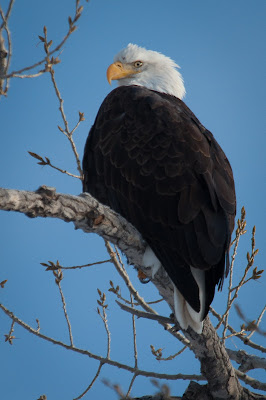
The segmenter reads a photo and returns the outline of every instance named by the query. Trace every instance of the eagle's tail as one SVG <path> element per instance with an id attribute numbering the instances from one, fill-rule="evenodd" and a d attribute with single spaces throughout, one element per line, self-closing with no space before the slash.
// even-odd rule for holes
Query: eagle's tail
<path id="1" fill-rule="evenodd" d="M 205 316 L 206 299 L 205 290 L 205 271 L 200 270 L 193 267 L 190 267 L 193 276 L 198 286 L 199 290 L 200 311 L 196 312 L 189 304 L 177 288 L 173 282 L 174 292 L 174 306 L 175 314 L 176 318 L 182 329 L 186 330 L 189 326 L 196 332 L 200 334 L 202 333 L 203 325 L 203 320 Z M 153 278 L 161 266 L 161 263 L 152 250 L 148 245 L 147 247 L 142 260 L 143 264 L 147 267 L 151 267 L 152 271 L 152 278 Z"/>
<path id="2" fill-rule="evenodd" d="M 203 327 L 203 321 L 205 313 L 205 271 L 204 271 L 191 267 L 191 272 L 198 285 L 199 289 L 200 311 L 196 312 L 188 303 L 174 284 L 174 302 L 175 316 L 181 327 L 181 328 L 186 330 L 189 326 L 196 332 L 201 335 Z"/>

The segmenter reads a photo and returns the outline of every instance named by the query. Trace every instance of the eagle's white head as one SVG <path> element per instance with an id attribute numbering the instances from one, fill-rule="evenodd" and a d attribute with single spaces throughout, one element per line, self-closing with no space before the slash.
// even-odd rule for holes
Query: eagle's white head
<path id="1" fill-rule="evenodd" d="M 130 43 L 114 57 L 114 63 L 110 65 L 107 71 L 107 77 L 109 84 L 113 80 L 118 80 L 118 86 L 133 85 L 143 86 L 149 89 L 172 95 L 181 99 L 185 96 L 185 89 L 183 79 L 177 68 L 180 68 L 172 59 L 158 52 L 146 49 Z"/>

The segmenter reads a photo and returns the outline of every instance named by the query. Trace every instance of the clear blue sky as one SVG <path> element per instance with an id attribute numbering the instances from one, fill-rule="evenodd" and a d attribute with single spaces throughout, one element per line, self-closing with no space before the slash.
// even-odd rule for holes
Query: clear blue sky
<path id="1" fill-rule="evenodd" d="M 229 158 L 234 172 L 238 204 L 238 217 L 242 204 L 246 208 L 248 234 L 243 240 L 238 253 L 234 276 L 239 279 L 246 264 L 245 254 L 250 248 L 251 226 L 257 225 L 257 245 L 260 251 L 255 264 L 263 268 L 265 261 L 265 181 L 266 120 L 265 115 L 265 28 L 266 4 L 264 0 L 206 1 L 179 1 L 137 0 L 133 2 L 117 0 L 91 0 L 85 7 L 78 29 L 66 44 L 60 57 L 63 62 L 56 67 L 56 80 L 65 101 L 64 105 L 71 128 L 76 123 L 79 111 L 84 112 L 86 118 L 75 136 L 78 152 L 82 154 L 87 133 L 104 98 L 110 90 L 105 75 L 106 69 L 121 48 L 132 42 L 163 53 L 171 57 L 180 65 L 187 92 L 185 101 L 205 126 L 211 130 Z M 39 263 L 58 259 L 63 266 L 83 264 L 107 258 L 101 238 L 74 230 L 72 225 L 56 220 L 30 219 L 20 214 L 0 212 L 1 238 L 1 269 L 0 280 L 8 279 L 5 289 L 0 289 L 1 302 L 32 326 L 36 326 L 35 318 L 39 318 L 42 332 L 64 341 L 68 340 L 67 331 L 59 296 L 52 274 L 46 273 Z M 0 105 L 1 132 L 0 161 L 0 186 L 34 191 L 42 184 L 56 187 L 58 192 L 77 194 L 81 192 L 80 182 L 46 167 L 39 167 L 28 154 L 29 150 L 48 157 L 58 166 L 76 172 L 72 153 L 64 136 L 58 130 L 56 125 L 62 125 L 57 102 L 48 74 L 36 79 L 12 79 L 7 99 L 2 98 Z M 82 356 L 74 355 L 30 335 L 16 326 L 13 347 L 4 342 L 4 334 L 9 333 L 10 321 L 0 312 L 1 395 L 4 400 L 22 399 L 35 400 L 44 392 L 49 400 L 70 400 L 81 393 L 93 377 L 99 364 Z M 72 324 L 75 344 L 102 355 L 106 355 L 106 341 L 104 328 L 96 312 L 97 287 L 107 293 L 110 279 L 116 284 L 122 284 L 110 264 L 86 270 L 67 272 L 62 283 Z M 12 72 L 43 58 L 42 45 L 39 41 L 43 26 L 47 26 L 49 38 L 57 44 L 67 31 L 67 17 L 73 14 L 74 0 L 40 2 L 26 0 L 15 3 L 10 22 L 13 45 Z M 171 373 L 199 373 L 197 361 L 188 353 L 175 361 L 157 363 L 150 354 L 149 345 L 163 348 L 166 356 L 176 352 L 181 347 L 153 323 L 137 321 L 140 368 Z M 130 317 L 121 313 L 114 304 L 114 297 L 108 294 L 108 317 L 112 334 L 112 359 L 134 364 L 132 345 Z M 256 319 L 265 301 L 265 277 L 246 288 L 239 300 L 248 317 Z M 131 375 L 110 367 L 104 367 L 101 377 L 120 384 L 126 391 Z M 93 399 L 117 399 L 116 395 L 103 385 L 100 379 L 86 398 Z M 138 283 L 133 269 L 128 267 L 132 278 L 142 296 L 152 301 L 158 297 L 151 284 L 142 286 Z M 146 380 L 137 378 L 133 392 L 134 396 L 154 393 L 154 387 Z M 170 384 L 173 394 L 182 394 L 188 383 L 176 382 Z M 221 313 L 226 295 L 218 293 L 214 304 Z M 231 322 L 237 329 L 241 321 L 236 317 Z M 239 350 L 237 339 L 227 344 Z M 166 306 L 162 312 L 169 315 Z M 9 2 L 4 0 L 2 8 Z"/>

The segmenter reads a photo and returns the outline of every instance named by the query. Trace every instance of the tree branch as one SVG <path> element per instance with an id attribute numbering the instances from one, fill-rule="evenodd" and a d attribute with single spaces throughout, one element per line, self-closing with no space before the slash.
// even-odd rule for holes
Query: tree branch
<path id="1" fill-rule="evenodd" d="M 150 377 L 158 379 L 177 380 L 192 380 L 205 381 L 205 378 L 199 375 L 193 374 L 166 374 L 149 371 L 138 369 L 111 359 L 108 357 L 103 357 L 89 351 L 70 345 L 46 335 L 42 334 L 39 329 L 35 329 L 21 320 L 21 319 L 16 316 L 8 309 L 4 305 L 0 303 L 0 309 L 15 323 L 19 325 L 26 330 L 32 334 L 49 342 L 79 354 L 82 354 L 98 361 L 103 364 L 107 364 L 125 370 L 134 374 L 137 376 L 141 376 Z"/>
<path id="2" fill-rule="evenodd" d="M 51 217 L 74 223 L 76 228 L 88 232 L 96 233 L 115 244 L 125 253 L 130 263 L 143 270 L 156 286 L 162 296 L 173 311 L 173 289 L 171 281 L 162 268 L 158 272 L 153 279 L 149 268 L 144 269 L 142 265 L 142 257 L 146 246 L 139 233 L 123 218 L 108 208 L 102 205 L 88 194 L 83 194 L 79 196 L 74 196 L 56 193 L 55 189 L 43 186 L 35 192 L 30 192 L 7 189 L 0 189 L 0 209 L 4 210 L 21 212 L 30 217 Z M 208 389 L 214 399 L 248 399 L 244 389 L 240 385 L 228 355 L 208 317 L 204 321 L 203 333 L 199 335 L 190 328 L 183 332 L 186 337 L 191 343 L 195 355 L 201 363 L 201 372 L 208 382 Z M 133 372 L 139 375 L 139 370 Z M 100 361 L 102 359 L 94 357 Z M 70 346 L 62 345 L 67 348 Z"/>
<path id="3" fill-rule="evenodd" d="M 116 300 L 116 302 L 120 307 L 123 310 L 132 314 L 133 315 L 137 316 L 139 318 L 144 318 L 156 321 L 160 323 L 168 324 L 172 324 L 174 323 L 173 319 L 156 314 L 150 313 L 140 310 L 130 307 Z"/>
<path id="4" fill-rule="evenodd" d="M 239 365 L 240 363 L 239 370 L 240 371 L 244 373 L 253 369 L 262 369 L 266 370 L 266 359 L 253 355 L 247 353 L 243 350 L 235 351 L 228 349 L 227 348 L 227 352 L 229 355 L 230 359 L 236 361 Z"/>

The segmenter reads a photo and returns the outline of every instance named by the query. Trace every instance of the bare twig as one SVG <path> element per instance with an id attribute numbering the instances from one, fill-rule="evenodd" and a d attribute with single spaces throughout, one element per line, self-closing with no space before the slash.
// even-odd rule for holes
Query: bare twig
<path id="1" fill-rule="evenodd" d="M 103 293 L 98 289 L 97 288 L 100 299 L 101 300 L 97 300 L 98 304 L 100 305 L 102 309 L 102 313 L 101 313 L 99 308 L 97 308 L 97 311 L 101 318 L 104 324 L 107 336 L 107 359 L 111 358 L 110 357 L 111 343 L 111 336 L 110 331 L 108 326 L 106 310 L 107 306 L 108 305 L 104 302 L 106 301 L 106 297 L 105 293 Z"/>
<path id="2" fill-rule="evenodd" d="M 121 266 L 116 257 L 116 253 L 113 250 L 109 242 L 105 241 L 105 244 L 108 252 L 117 271 L 124 281 L 131 294 L 132 294 L 135 300 L 142 306 L 144 310 L 151 314 L 158 315 L 158 313 L 146 303 L 146 301 L 141 297 L 132 284 L 127 273 Z M 168 323 L 158 321 L 164 328 L 165 330 L 169 331 L 172 335 L 180 340 L 184 345 L 188 345 L 189 348 L 191 348 L 190 343 L 189 345 L 189 340 L 184 337 L 180 332 L 174 331 L 173 332 L 172 326 Z M 120 307 L 123 307 L 120 305 L 119 303 Z M 132 310 L 131 306 L 130 309 Z"/>
<path id="3" fill-rule="evenodd" d="M 178 352 L 167 357 L 162 357 L 162 353 L 163 349 L 162 348 L 156 349 L 155 349 L 153 345 L 150 345 L 151 350 L 152 354 L 156 357 L 156 360 L 161 361 L 169 361 L 174 359 L 181 354 L 187 349 L 187 346 L 185 346 L 180 350 Z"/>
<path id="4" fill-rule="evenodd" d="M 261 330 L 257 325 L 256 320 L 248 320 L 248 319 L 241 309 L 241 307 L 237 304 L 236 303 L 235 308 L 237 313 L 241 319 L 245 322 L 241 327 L 247 331 L 251 331 L 252 332 L 256 331 L 259 334 L 263 336 L 266 336 L 266 331 Z"/>
<path id="5" fill-rule="evenodd" d="M 124 399 L 130 399 L 129 396 L 132 389 L 134 383 L 137 376 L 138 375 L 134 374 L 129 385 L 129 386 L 128 390 L 126 394 L 123 398 Z"/>
<path id="6" fill-rule="evenodd" d="M 0 27 L 0 30 L 2 30 L 5 26 L 10 16 L 12 9 L 12 8 L 14 4 L 14 0 L 10 0 L 7 11 L 5 17 L 3 12 L 3 16 L 1 12 L 1 14 L 3 21 Z"/>
<path id="7" fill-rule="evenodd" d="M 0 76 L 1 79 L 5 79 L 14 77 L 18 77 L 19 74 L 20 76 L 23 72 L 32 70 L 47 62 L 47 57 L 51 57 L 55 53 L 59 52 L 71 35 L 76 29 L 76 25 L 75 24 L 80 17 L 82 13 L 83 7 L 79 7 L 78 9 L 76 8 L 75 14 L 73 18 L 71 19 L 71 23 L 66 34 L 60 43 L 51 51 L 49 50 L 46 56 L 41 60 L 29 66 L 23 68 L 19 70 L 12 71 L 11 73 L 3 75 Z M 49 71 L 45 69 L 37 72 L 39 73 L 37 74 L 43 73 Z M 12 3 L 13 5 L 13 0 Z"/>
<path id="8" fill-rule="evenodd" d="M 95 382 L 99 376 L 102 368 L 104 364 L 101 361 L 94 377 L 86 389 L 77 397 L 72 400 L 79 400 L 83 397 L 84 397 L 87 392 L 88 394 L 88 392 L 92 387 Z"/>
<path id="9" fill-rule="evenodd" d="M 50 61 L 49 52 L 49 48 L 52 41 L 48 42 L 47 35 L 47 30 L 45 27 L 44 32 L 44 37 L 39 38 L 44 42 L 44 49 L 46 53 L 47 57 L 47 62 L 46 67 L 47 71 L 49 71 L 55 92 L 57 97 L 59 101 L 59 110 L 64 124 L 65 130 L 58 126 L 59 130 L 67 137 L 71 145 L 76 161 L 78 170 L 80 175 L 80 179 L 83 180 L 83 173 L 80 160 L 73 137 L 73 134 L 79 125 L 81 121 L 84 121 L 84 114 L 79 112 L 79 120 L 75 127 L 70 132 L 69 126 L 64 109 L 63 104 L 63 100 L 57 85 L 55 78 L 55 72 L 53 68 L 54 63 L 52 59 Z M 76 13 L 74 21 L 69 17 L 69 27 L 70 31 L 75 30 L 74 22 L 80 17 L 80 13 L 76 8 Z"/>
<path id="10" fill-rule="evenodd" d="M 134 365 L 136 370 L 138 369 L 138 357 L 137 346 L 136 333 L 136 329 L 135 316 L 136 315 L 132 314 L 132 322 L 133 336 L 134 354 L 134 361 L 135 361 Z M 126 394 L 126 398 L 128 398 L 129 395 L 133 386 L 133 384 L 136 378 L 136 374 L 134 374 L 131 380 L 128 390 Z M 132 309 L 134 309 L 133 298 L 132 294 L 130 294 L 131 301 L 131 305 Z"/>
<path id="11" fill-rule="evenodd" d="M 48 157 L 45 157 L 45 159 L 38 154 L 33 152 L 28 151 L 29 154 L 34 158 L 38 160 L 38 164 L 42 166 L 49 166 L 54 169 L 58 171 L 71 177 L 77 178 L 81 180 L 82 180 L 82 176 L 73 174 L 67 171 L 53 165 Z"/>
<path id="12" fill-rule="evenodd" d="M 46 72 L 48 71 L 43 70 L 36 73 L 32 74 L 23 74 L 25 75 L 14 74 L 13 73 L 12 78 L 27 79 L 32 78 L 36 78 L 42 75 Z M 10 79 L 9 77 L 8 79 Z"/>
<path id="13" fill-rule="evenodd" d="M 136 315 L 132 314 L 132 322 L 133 336 L 134 352 L 135 368 L 138 368 L 138 355 L 137 348 L 136 333 L 136 329 L 135 316 Z M 130 295 L 131 297 L 132 305 L 132 309 L 134 309 L 133 301 L 133 297 L 134 296 Z"/>
<path id="14" fill-rule="evenodd" d="M 7 57 L 8 53 L 5 46 L 5 41 L 3 35 L 2 30 L 0 30 L 0 95 L 6 95 L 6 87 L 4 90 L 4 83 L 5 81 L 1 77 L 5 72 L 7 67 Z"/>
<path id="15" fill-rule="evenodd" d="M 70 341 L 72 347 L 74 346 L 72 333 L 70 321 L 68 316 L 66 308 L 66 304 L 62 289 L 61 284 L 61 282 L 63 278 L 63 274 L 61 270 L 60 269 L 56 271 L 53 271 L 53 275 L 54 274 L 56 278 L 55 281 L 59 289 L 60 294 L 64 313 L 68 328 Z"/>
<path id="16" fill-rule="evenodd" d="M 0 56 L 1 60 L 0 61 L 1 65 L 0 70 L 0 95 L 2 94 L 6 95 L 6 94 L 8 90 L 9 83 L 9 79 L 4 78 L 3 77 L 7 72 L 9 68 L 11 60 L 12 54 L 12 46 L 11 35 L 10 31 L 8 27 L 8 19 L 9 19 L 14 2 L 14 0 L 10 0 L 7 11 L 5 16 L 1 6 L 0 9 L 0 14 L 2 19 L 2 23 L 0 27 Z M 4 39 L 2 33 L 3 30 L 5 30 L 7 38 L 8 48 L 7 54 L 5 56 L 5 52 Z M 3 88 L 3 80 L 5 79 L 5 88 Z M 7 60 L 6 58 L 7 55 Z"/>
<path id="17" fill-rule="evenodd" d="M 245 335 L 245 331 L 244 329 L 240 329 L 242 330 L 238 332 L 237 331 L 233 333 L 226 335 L 223 339 L 223 340 L 227 340 L 228 339 L 237 336 L 235 337 L 239 337 L 241 335 Z"/>
<path id="18" fill-rule="evenodd" d="M 173 319 L 157 314 L 150 313 L 140 310 L 130 307 L 116 300 L 116 302 L 120 307 L 123 310 L 130 313 L 131 314 L 136 316 L 139 318 L 143 318 L 152 320 L 156 321 L 161 324 L 161 323 L 165 324 L 169 324 L 174 325 L 174 323 Z"/>
<path id="19" fill-rule="evenodd" d="M 262 320 L 264 314 L 266 310 L 266 305 L 265 305 L 260 314 L 258 318 L 256 323 L 253 326 L 254 329 L 251 332 L 247 337 L 247 339 L 250 339 L 254 333 L 258 331 L 259 330 L 259 326 Z"/>
<path id="20" fill-rule="evenodd" d="M 110 281 L 110 288 L 108 289 L 110 292 L 115 294 L 119 300 L 121 300 L 126 304 L 131 305 L 131 301 L 128 300 L 121 295 L 120 287 L 118 286 L 114 287 L 114 285 L 112 281 Z M 147 304 L 150 305 L 159 303 L 165 300 L 162 298 L 154 301 L 147 301 Z M 137 302 L 133 302 L 133 305 L 135 306 L 139 306 L 141 305 Z M 110 260 L 111 262 L 113 261 L 111 260 Z"/>
<path id="21" fill-rule="evenodd" d="M 72 135 L 77 126 L 72 130 L 72 133 L 70 132 L 63 106 L 63 100 L 60 93 L 55 80 L 55 74 L 53 69 L 51 67 L 50 72 L 50 73 L 54 88 L 58 99 L 60 104 L 59 108 L 65 127 L 65 131 L 63 132 L 68 139 L 71 145 L 77 164 L 77 168 L 79 172 L 80 176 L 78 177 L 83 180 L 83 171 L 82 171 L 80 159 Z"/>
<path id="22" fill-rule="evenodd" d="M 16 323 L 32 334 L 47 341 L 71 351 L 81 354 L 85 355 L 91 358 L 102 362 L 106 364 L 120 368 L 139 376 L 153 377 L 158 379 L 175 380 L 189 380 L 204 381 L 206 380 L 203 376 L 194 374 L 189 375 L 187 374 L 164 374 L 156 373 L 152 371 L 147 371 L 138 369 L 137 372 L 134 367 L 103 357 L 83 349 L 77 348 L 55 339 L 45 335 L 39 332 L 35 329 L 30 326 L 17 317 L 9 310 L 2 304 L 0 304 L 0 309 L 2 309 L 4 313 Z"/>
<path id="23" fill-rule="evenodd" d="M 84 114 L 84 113 L 79 112 L 79 119 L 74 128 L 71 130 L 70 134 L 72 137 L 74 133 L 77 129 L 82 121 L 85 121 Z"/>
<path id="24" fill-rule="evenodd" d="M 58 259 L 56 263 L 52 262 L 53 261 L 48 261 L 48 263 L 39 263 L 43 266 L 46 267 L 46 271 L 53 270 L 59 270 L 57 269 L 66 270 L 70 270 L 81 269 L 89 267 L 106 263 L 111 262 L 110 258 L 109 260 L 105 260 L 92 263 L 87 263 L 89 264 L 75 266 L 65 267 L 60 264 L 59 263 Z"/>
<path id="25" fill-rule="evenodd" d="M 266 348 L 262 346 L 255 343 L 249 339 L 246 336 L 238 334 L 238 336 L 237 336 L 244 344 L 249 346 L 263 353 L 266 353 Z M 215 311 L 212 307 L 210 307 L 210 311 L 220 322 L 221 320 L 224 325 L 224 321 L 222 321 L 222 316 Z M 228 325 L 228 327 L 227 327 L 229 331 L 236 335 L 238 333 L 232 326 Z"/>
<path id="26" fill-rule="evenodd" d="M 110 359 L 111 343 L 111 336 L 107 320 L 106 307 L 105 300 L 106 298 L 104 293 L 103 295 L 99 289 L 98 288 L 98 292 L 100 297 L 100 303 L 98 300 L 98 304 L 101 305 L 102 309 L 102 315 L 99 309 L 98 307 L 97 309 L 98 313 L 100 316 L 104 324 L 107 336 L 107 353 L 106 355 L 107 359 Z M 105 362 L 101 361 L 94 377 L 88 386 L 83 393 L 73 400 L 78 400 L 82 398 L 92 387 L 95 382 L 99 376 L 104 363 Z"/>
<path id="27" fill-rule="evenodd" d="M 134 298 L 143 308 L 145 310 L 152 313 L 157 314 L 157 312 L 149 306 L 146 302 L 139 294 L 135 289 L 132 284 L 126 271 L 121 265 L 117 259 L 116 254 L 113 250 L 109 242 L 105 241 L 105 245 L 114 265 L 117 271 L 124 281 L 131 294 L 132 294 Z"/>
<path id="28" fill-rule="evenodd" d="M 13 345 L 11 344 L 13 344 L 13 339 L 14 341 L 15 337 L 16 336 L 12 335 L 14 331 L 14 329 L 15 321 L 13 320 L 11 324 L 10 330 L 8 334 L 4 335 L 5 337 L 5 342 L 9 342 L 9 344 Z"/>
<path id="29" fill-rule="evenodd" d="M 224 344 L 228 323 L 228 317 L 230 309 L 232 305 L 233 300 L 231 300 L 231 291 L 233 280 L 233 270 L 235 259 L 237 253 L 237 249 L 239 244 L 240 237 L 246 232 L 245 229 L 246 225 L 245 216 L 245 211 L 244 207 L 242 207 L 240 220 L 237 221 L 238 227 L 236 231 L 236 237 L 233 254 L 232 256 L 230 268 L 230 272 L 228 290 L 227 308 L 223 316 L 223 318 L 225 321 L 224 328 L 222 336 L 222 340 Z M 219 323 L 216 328 L 217 330 L 219 327 Z M 221 322 L 220 320 L 220 324 L 221 326 Z"/>
<path id="30" fill-rule="evenodd" d="M 241 214 L 241 218 L 238 222 L 238 227 L 236 231 L 236 237 L 233 243 L 235 244 L 230 269 L 230 275 L 228 291 L 228 296 L 227 307 L 225 312 L 219 321 L 218 325 L 216 327 L 217 330 L 225 320 L 224 328 L 222 336 L 223 343 L 227 337 L 226 332 L 228 328 L 228 320 L 229 312 L 232 306 L 238 295 L 240 288 L 250 280 L 255 280 L 259 279 L 264 270 L 258 271 L 256 266 L 253 271 L 253 275 L 248 280 L 246 277 L 251 267 L 253 266 L 255 257 L 258 253 L 258 249 L 255 249 L 255 227 L 253 228 L 251 242 L 252 240 L 252 252 L 250 256 L 247 252 L 247 257 L 248 263 L 246 267 L 243 275 L 237 286 L 233 288 L 232 285 L 233 268 L 239 242 L 241 236 L 246 233 L 245 226 L 246 228 L 245 211 L 244 207 L 242 207 Z M 232 295 L 233 291 L 234 293 L 233 297 Z"/>
<path id="31" fill-rule="evenodd" d="M 40 329 L 40 324 L 39 319 L 36 319 L 37 325 L 37 330 L 39 333 Z"/>

